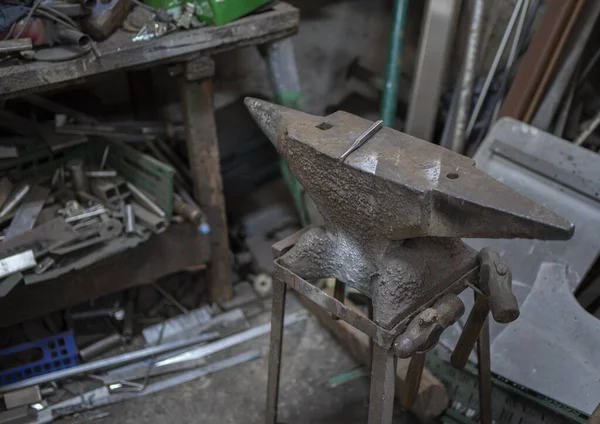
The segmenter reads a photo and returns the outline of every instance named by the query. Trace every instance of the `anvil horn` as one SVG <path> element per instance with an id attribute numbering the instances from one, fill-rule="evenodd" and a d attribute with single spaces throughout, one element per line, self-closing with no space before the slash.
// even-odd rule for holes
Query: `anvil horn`
<path id="1" fill-rule="evenodd" d="M 311 195 L 331 230 L 348 226 L 363 229 L 368 237 L 380 235 L 392 240 L 426 236 L 457 237 L 570 239 L 575 227 L 566 220 L 501 183 L 475 167 L 473 160 L 433 144 L 388 128 L 382 129 L 344 161 L 338 160 L 358 136 L 371 125 L 371 121 L 343 112 L 338 112 L 323 118 L 290 109 L 257 99 L 247 98 L 245 103 L 257 123 L 287 161 L 291 170 Z"/>

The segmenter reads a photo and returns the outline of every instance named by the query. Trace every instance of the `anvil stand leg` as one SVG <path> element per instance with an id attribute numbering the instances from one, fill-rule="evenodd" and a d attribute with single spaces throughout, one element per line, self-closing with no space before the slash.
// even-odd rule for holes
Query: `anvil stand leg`
<path id="1" fill-rule="evenodd" d="M 270 343 L 268 369 L 268 384 L 267 395 L 266 424 L 276 424 L 277 420 L 279 389 L 282 349 L 286 290 L 286 286 L 284 282 L 275 279 L 273 280 L 272 301 L 272 315 L 270 337 Z"/>
<path id="2" fill-rule="evenodd" d="M 368 424 L 391 424 L 392 422 L 395 391 L 395 380 L 396 376 L 397 360 L 392 349 L 384 348 L 373 342 L 371 370 L 371 379 L 369 409 Z"/>

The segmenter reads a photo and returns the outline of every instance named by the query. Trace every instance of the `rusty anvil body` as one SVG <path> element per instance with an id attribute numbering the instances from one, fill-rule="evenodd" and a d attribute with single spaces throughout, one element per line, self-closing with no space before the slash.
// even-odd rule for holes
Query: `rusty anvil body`
<path id="1" fill-rule="evenodd" d="M 479 272 L 469 272 L 479 266 L 478 253 L 461 241 L 460 237 L 560 239 L 570 239 L 574 225 L 514 191 L 476 168 L 473 160 L 433 144 L 385 127 L 343 161 L 339 159 L 352 143 L 370 126 L 371 122 L 344 112 L 337 112 L 326 117 L 314 116 L 255 99 L 246 99 L 246 104 L 257 123 L 286 160 L 291 170 L 311 196 L 325 220 L 325 226 L 308 230 L 291 249 L 278 259 L 278 264 L 306 280 L 333 277 L 353 287 L 372 300 L 374 323 L 384 330 L 404 331 L 415 314 L 433 302 L 440 294 L 459 283 L 455 292 L 464 291 L 464 283 L 479 284 Z"/>

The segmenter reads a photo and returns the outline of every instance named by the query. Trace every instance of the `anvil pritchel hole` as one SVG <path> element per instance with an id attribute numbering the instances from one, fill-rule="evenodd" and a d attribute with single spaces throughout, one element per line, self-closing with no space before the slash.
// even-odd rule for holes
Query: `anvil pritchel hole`
<path id="1" fill-rule="evenodd" d="M 328 130 L 334 127 L 333 126 L 333 125 L 327 122 L 323 122 L 315 127 L 321 130 Z"/>
<path id="2" fill-rule="evenodd" d="M 460 176 L 456 173 L 449 173 L 445 176 L 449 179 L 458 179 L 459 177 Z"/>

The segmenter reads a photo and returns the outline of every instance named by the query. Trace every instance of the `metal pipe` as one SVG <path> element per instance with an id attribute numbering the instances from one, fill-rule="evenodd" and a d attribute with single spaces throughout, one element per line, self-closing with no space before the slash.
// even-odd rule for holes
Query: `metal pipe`
<path id="1" fill-rule="evenodd" d="M 468 39 L 460 84 L 460 91 L 452 140 L 450 144 L 451 150 L 459 153 L 463 153 L 466 143 L 465 132 L 468 116 L 472 101 L 476 62 L 482 29 L 484 4 L 482 0 L 474 0 Z"/>
<path id="2" fill-rule="evenodd" d="M 398 91 L 398 84 L 401 72 L 401 57 L 403 52 L 404 38 L 409 0 L 395 0 L 393 12 L 393 22 L 388 53 L 386 80 L 382 101 L 381 114 L 385 125 L 389 127 L 393 128 L 396 114 Z"/>
<path id="3" fill-rule="evenodd" d="M 91 373 L 143 359 L 155 355 L 208 341 L 213 340 L 220 335 L 216 332 L 212 332 L 203 335 L 183 340 L 176 341 L 143 349 L 80 365 L 50 373 L 34 377 L 6 385 L 0 387 L 0 393 L 4 393 L 18 389 L 60 380 L 83 374 Z"/>
<path id="4" fill-rule="evenodd" d="M 102 339 L 80 350 L 80 355 L 83 360 L 86 361 L 103 353 L 122 343 L 123 338 L 120 334 L 116 333 L 112 335 Z"/>
<path id="5" fill-rule="evenodd" d="M 125 209 L 126 227 L 126 232 L 127 234 L 131 234 L 135 233 L 135 218 L 132 205 L 131 204 L 127 204 Z"/>
<path id="6" fill-rule="evenodd" d="M 58 37 L 59 41 L 63 44 L 72 45 L 76 45 L 83 48 L 88 48 L 91 44 L 91 38 L 87 35 L 77 30 L 69 28 L 61 28 L 58 32 Z"/>
<path id="7" fill-rule="evenodd" d="M 592 120 L 585 130 L 578 136 L 574 142 L 575 145 L 580 146 L 584 143 L 587 139 L 600 125 L 600 111 L 599 111 Z"/>
<path id="8" fill-rule="evenodd" d="M 4 40 L 0 41 L 0 53 L 5 54 L 5 53 L 18 52 L 26 50 L 33 50 L 32 42 L 31 38 L 22 38 L 20 39 L 8 40 Z"/>
<path id="9" fill-rule="evenodd" d="M 479 95 L 475 106 L 467 126 L 466 135 L 467 139 L 470 135 L 478 117 L 496 72 L 513 29 L 515 23 L 523 4 L 523 0 L 519 0 L 515 6 L 495 56 L 491 67 L 488 73 L 480 94 Z"/>

